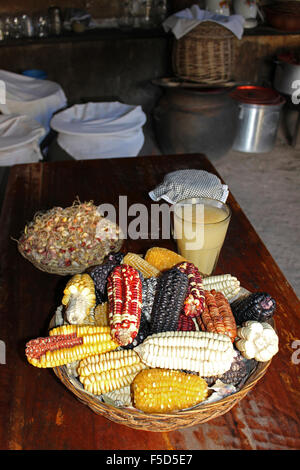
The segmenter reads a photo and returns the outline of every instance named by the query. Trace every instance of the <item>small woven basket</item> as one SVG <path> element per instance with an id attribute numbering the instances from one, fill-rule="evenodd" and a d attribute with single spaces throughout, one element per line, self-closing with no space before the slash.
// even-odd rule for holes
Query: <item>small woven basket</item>
<path id="1" fill-rule="evenodd" d="M 181 79 L 211 85 L 225 83 L 231 80 L 235 59 L 235 47 L 236 39 L 233 33 L 229 30 L 221 25 L 210 21 L 206 21 L 197 26 L 187 34 L 178 40 L 175 39 L 173 43 L 172 57 L 173 71 L 175 75 Z"/>
<path id="2" fill-rule="evenodd" d="M 257 367 L 247 380 L 239 391 L 216 402 L 198 406 L 192 409 L 164 414 L 148 414 L 133 408 L 120 407 L 116 407 L 101 401 L 95 396 L 83 390 L 79 382 L 77 384 L 75 380 L 70 380 L 66 366 L 57 367 L 53 369 L 56 375 L 61 381 L 77 398 L 81 402 L 86 405 L 94 412 L 116 423 L 125 425 L 131 428 L 148 431 L 157 432 L 165 432 L 201 424 L 226 413 L 242 399 L 246 396 L 246 395 L 264 375 L 272 360 L 264 363 L 258 363 Z"/>

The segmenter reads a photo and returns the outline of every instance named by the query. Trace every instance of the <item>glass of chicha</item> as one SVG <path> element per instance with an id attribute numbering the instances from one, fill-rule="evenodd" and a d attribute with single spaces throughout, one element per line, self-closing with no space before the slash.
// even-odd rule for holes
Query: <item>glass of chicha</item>
<path id="1" fill-rule="evenodd" d="M 229 206 L 217 200 L 208 198 L 192 198 L 177 202 L 173 207 L 173 235 L 176 241 L 179 254 L 189 261 L 196 265 L 201 273 L 205 276 L 213 274 L 217 264 L 220 252 L 224 242 L 231 216 L 231 210 Z"/>

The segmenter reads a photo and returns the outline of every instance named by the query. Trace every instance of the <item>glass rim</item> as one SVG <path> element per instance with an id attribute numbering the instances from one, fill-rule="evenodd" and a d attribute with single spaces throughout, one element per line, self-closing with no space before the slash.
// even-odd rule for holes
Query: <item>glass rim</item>
<path id="1" fill-rule="evenodd" d="M 216 225 L 224 222 L 228 220 L 227 219 L 231 217 L 232 213 L 231 207 L 227 204 L 217 199 L 205 197 L 195 197 L 191 198 L 187 198 L 180 200 L 173 204 L 174 210 L 174 215 L 175 213 L 175 206 L 181 204 L 185 201 L 192 201 L 193 199 L 198 200 L 210 201 L 219 203 L 220 204 L 228 210 L 228 212 L 227 216 L 223 219 L 217 222 L 201 223 L 198 224 L 203 225 Z M 197 202 L 193 203 L 190 203 L 185 205 L 197 205 Z M 180 219 L 184 220 L 183 218 L 179 216 Z"/>

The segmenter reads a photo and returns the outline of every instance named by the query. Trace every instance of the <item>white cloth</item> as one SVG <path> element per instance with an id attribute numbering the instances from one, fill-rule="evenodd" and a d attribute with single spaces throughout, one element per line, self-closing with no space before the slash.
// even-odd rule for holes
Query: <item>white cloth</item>
<path id="1" fill-rule="evenodd" d="M 0 104 L 0 111 L 4 114 L 13 114 L 26 115 L 36 120 L 45 128 L 47 132 L 50 130 L 50 121 L 54 113 L 66 106 L 67 100 L 64 92 L 59 84 L 48 80 L 41 80 L 10 72 L 4 70 L 0 70 L 0 79 L 5 83 L 6 93 L 6 104 Z"/>
<path id="2" fill-rule="evenodd" d="M 24 115 L 2 115 L 0 118 L 0 166 L 11 166 L 15 164 L 37 162 L 43 158 L 40 150 L 39 143 L 40 139 L 44 137 L 46 133 L 45 129 L 36 121 Z"/>
<path id="3" fill-rule="evenodd" d="M 156 188 L 149 192 L 151 199 L 155 201 L 162 199 L 166 200 L 169 204 L 174 204 L 179 201 L 184 199 L 188 199 L 196 197 L 205 197 L 215 199 L 225 203 L 229 193 L 228 186 L 223 184 L 217 176 L 204 170 L 187 169 L 185 170 L 180 170 L 169 173 L 165 176 L 162 182 Z"/>
<path id="4" fill-rule="evenodd" d="M 198 5 L 194 5 L 190 8 L 187 8 L 176 13 L 167 18 L 163 23 L 163 27 L 166 32 L 171 31 L 177 39 L 179 39 L 188 33 L 202 22 L 205 21 L 212 21 L 221 25 L 228 29 L 239 39 L 241 39 L 243 34 L 245 19 L 240 15 L 233 15 L 227 16 L 214 13 L 200 9 Z"/>
<path id="5" fill-rule="evenodd" d="M 141 107 L 117 102 L 89 103 L 81 105 L 75 105 L 55 115 L 51 122 L 51 128 L 58 132 L 57 143 L 74 158 L 78 160 L 85 159 L 127 157 L 137 156 L 143 145 L 144 141 L 144 135 L 142 127 L 146 121 L 146 116 Z"/>

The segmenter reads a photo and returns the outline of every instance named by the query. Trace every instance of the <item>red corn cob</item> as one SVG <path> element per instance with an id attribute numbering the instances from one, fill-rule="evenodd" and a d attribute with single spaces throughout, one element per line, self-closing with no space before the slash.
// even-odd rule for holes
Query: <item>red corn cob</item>
<path id="1" fill-rule="evenodd" d="M 193 263 L 187 262 L 184 262 L 176 265 L 176 267 L 182 272 L 188 276 L 188 290 L 186 298 L 184 304 L 183 311 L 186 316 L 194 317 L 198 316 L 203 312 L 204 308 L 205 299 L 201 273 L 198 269 Z"/>
<path id="2" fill-rule="evenodd" d="M 191 316 L 187 316 L 183 313 L 181 313 L 179 317 L 177 331 L 195 331 L 196 329 L 195 324 Z"/>
<path id="3" fill-rule="evenodd" d="M 210 291 L 205 291 L 205 307 L 202 313 L 197 319 L 197 323 L 202 331 L 208 331 L 228 335 L 233 342 L 236 336 L 237 332 L 236 322 L 232 313 L 230 305 L 228 301 L 222 293 L 212 290 Z"/>
<path id="4" fill-rule="evenodd" d="M 26 345 L 26 350 L 25 352 L 27 356 L 38 359 L 44 354 L 48 351 L 52 351 L 64 348 L 67 348 L 82 344 L 83 342 L 83 337 L 77 337 L 76 331 L 74 333 L 63 335 L 57 335 L 45 337 L 41 337 L 34 339 L 30 340 Z"/>
<path id="5" fill-rule="evenodd" d="M 28 362 L 33 365 L 39 367 L 56 367 L 70 363 L 84 358 L 94 354 L 98 354 L 113 350 L 117 348 L 119 344 L 111 338 L 110 328 L 107 326 L 79 325 L 62 325 L 49 331 L 49 336 L 45 337 L 41 337 L 31 340 L 27 343 L 25 352 Z"/>
<path id="6" fill-rule="evenodd" d="M 123 264 L 114 268 L 108 278 L 107 289 L 109 308 L 109 320 L 112 336 L 120 345 L 125 346 L 132 343 L 138 332 L 140 323 L 142 303 L 142 282 L 138 270 L 126 264 Z"/>

